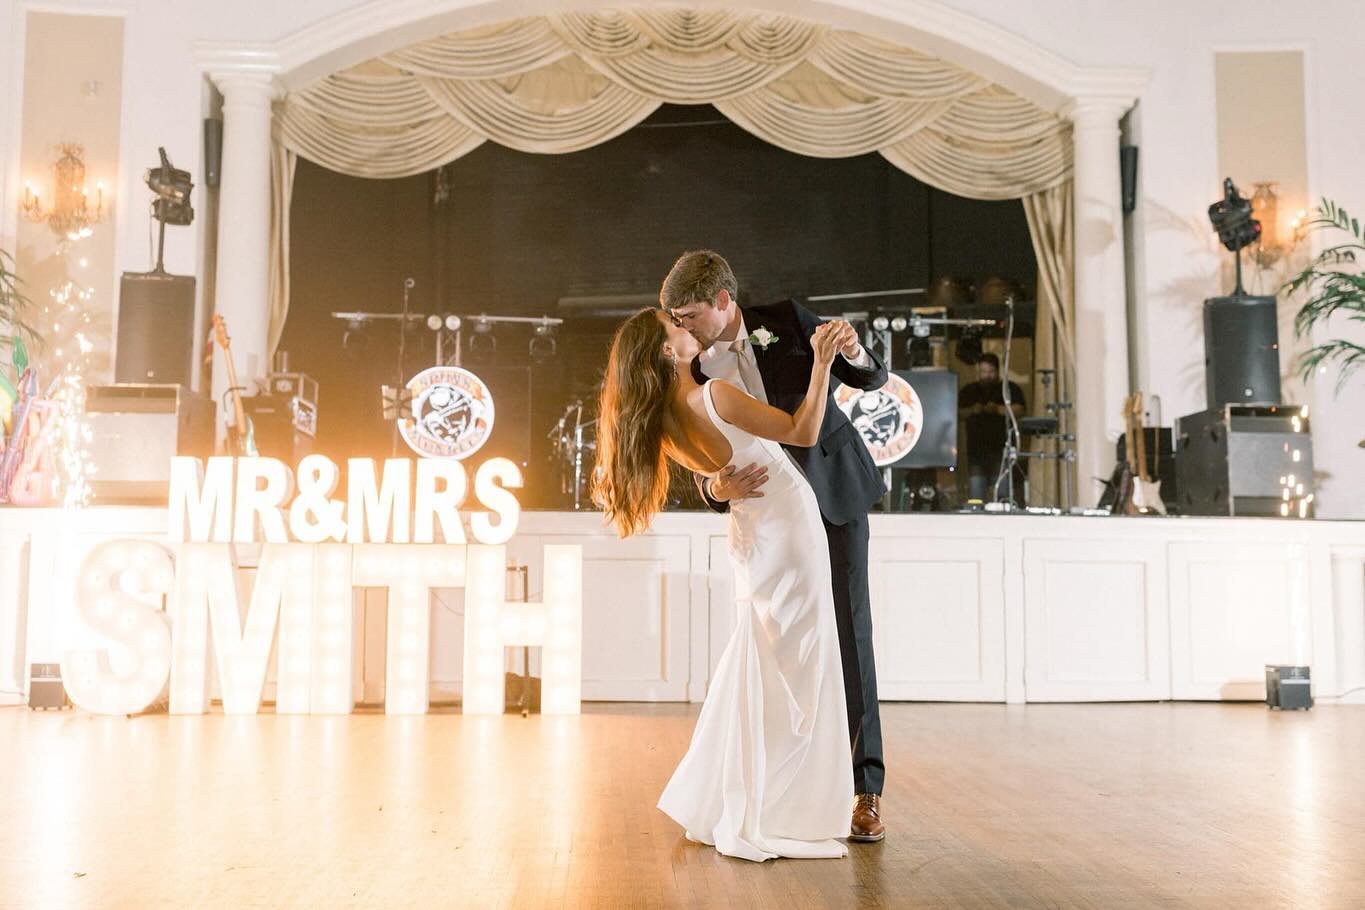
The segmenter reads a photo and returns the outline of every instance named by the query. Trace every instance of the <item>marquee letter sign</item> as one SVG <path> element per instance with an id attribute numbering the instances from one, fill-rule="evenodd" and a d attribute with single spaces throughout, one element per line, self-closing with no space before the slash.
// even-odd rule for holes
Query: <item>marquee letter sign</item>
<path id="1" fill-rule="evenodd" d="M 465 713 L 502 713 L 504 645 L 543 646 L 542 706 L 545 713 L 578 713 L 581 693 L 581 547 L 548 545 L 544 550 L 544 596 L 542 604 L 505 604 L 505 542 L 514 535 L 521 510 L 513 491 L 523 482 L 515 463 L 493 458 L 478 468 L 471 488 L 482 509 L 468 513 L 470 531 L 481 545 L 467 545 L 460 511 L 471 485 L 464 465 L 456 460 L 416 462 L 404 461 L 349 461 L 346 501 L 333 501 L 340 471 L 324 456 L 312 455 L 291 472 L 281 461 L 265 458 L 175 459 L 172 465 L 168 535 L 176 552 L 149 541 L 111 540 L 97 545 L 81 564 L 76 609 L 90 627 L 116 647 L 117 661 L 107 649 L 69 651 L 61 660 L 72 702 L 92 713 L 131 714 L 147 709 L 170 684 L 170 711 L 178 715 L 208 710 L 210 645 L 227 714 L 252 714 L 259 709 L 273 651 L 277 656 L 277 713 L 347 714 L 352 710 L 353 587 L 387 587 L 386 713 L 419 714 L 427 711 L 431 591 L 465 586 Z M 250 590 L 242 590 L 236 547 L 264 539 Z"/>

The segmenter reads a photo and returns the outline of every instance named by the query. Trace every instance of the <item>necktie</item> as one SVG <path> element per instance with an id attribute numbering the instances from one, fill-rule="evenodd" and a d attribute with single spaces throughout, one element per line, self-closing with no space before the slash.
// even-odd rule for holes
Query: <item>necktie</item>
<path id="1" fill-rule="evenodd" d="M 734 353 L 737 359 L 738 371 L 746 391 L 752 396 L 760 400 L 767 400 L 761 377 L 757 369 L 755 356 L 746 350 L 748 343 L 747 338 L 739 337 L 729 345 L 729 350 Z"/>

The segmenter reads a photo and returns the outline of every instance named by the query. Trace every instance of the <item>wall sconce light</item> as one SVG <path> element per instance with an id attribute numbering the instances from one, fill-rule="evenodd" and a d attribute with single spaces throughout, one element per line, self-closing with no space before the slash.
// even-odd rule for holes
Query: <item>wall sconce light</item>
<path id="1" fill-rule="evenodd" d="M 64 144 L 58 147 L 60 156 L 53 165 L 54 174 L 52 204 L 45 207 L 39 190 L 29 181 L 25 181 L 25 192 L 22 210 L 25 217 L 35 223 L 47 223 L 58 237 L 68 240 L 77 240 L 91 235 L 93 225 L 103 220 L 103 182 L 96 184 L 94 201 L 92 210 L 89 190 L 85 184 L 86 169 L 83 160 L 83 149 L 80 145 Z"/>
<path id="2" fill-rule="evenodd" d="M 1301 210 L 1289 225 L 1288 237 L 1282 231 L 1278 214 L 1278 184 L 1273 182 L 1255 182 L 1255 191 L 1251 198 L 1252 218 L 1261 223 L 1262 229 L 1259 241 L 1252 250 L 1252 258 L 1260 268 L 1268 268 L 1295 248 L 1302 238 L 1303 226 L 1307 213 Z"/>

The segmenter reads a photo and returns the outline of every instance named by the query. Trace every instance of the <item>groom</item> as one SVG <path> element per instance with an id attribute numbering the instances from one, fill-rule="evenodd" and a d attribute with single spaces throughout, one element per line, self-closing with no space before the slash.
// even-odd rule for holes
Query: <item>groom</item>
<path id="1" fill-rule="evenodd" d="M 867 560 L 869 536 L 867 510 L 886 493 L 882 480 L 862 440 L 841 410 L 830 400 L 827 404 L 818 444 L 809 448 L 783 446 L 805 475 L 817 498 L 827 535 L 851 741 L 856 800 L 850 825 L 850 841 L 876 842 L 885 838 L 879 803 L 885 775 L 874 660 Z M 666 277 L 661 290 L 661 306 L 697 339 L 703 350 L 692 366 L 698 382 L 711 377 L 728 381 L 760 400 L 793 414 L 805 396 L 814 359 L 809 340 L 821 319 L 792 301 L 741 308 L 736 301 L 738 284 L 728 262 L 714 251 L 695 251 L 681 255 Z M 888 380 L 885 365 L 858 343 L 856 333 L 844 323 L 846 343 L 831 367 L 832 376 L 845 384 L 864 390 L 878 389 Z M 729 501 L 760 496 L 767 470 L 750 465 L 738 471 L 729 467 L 713 480 L 697 479 L 709 507 L 724 512 Z"/>

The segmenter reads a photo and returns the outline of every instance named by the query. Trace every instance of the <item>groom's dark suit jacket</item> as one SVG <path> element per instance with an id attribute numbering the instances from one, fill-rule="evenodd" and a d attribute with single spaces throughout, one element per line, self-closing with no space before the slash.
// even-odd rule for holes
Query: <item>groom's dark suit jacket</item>
<path id="1" fill-rule="evenodd" d="M 832 399 L 835 385 L 832 381 L 817 445 L 810 447 L 784 446 L 804 472 L 826 521 L 840 526 L 865 516 L 870 507 L 886 493 L 882 478 L 857 431 Z M 754 345 L 754 354 L 769 405 L 793 414 L 806 395 L 814 356 L 809 339 L 821 321 L 816 315 L 790 299 L 772 304 L 742 308 L 745 327 L 750 334 L 764 327 L 778 338 L 765 349 Z M 847 385 L 868 391 L 881 387 L 888 379 L 887 369 L 870 350 L 871 363 L 865 370 L 854 366 L 837 354 L 830 369 L 834 378 Z M 700 382 L 705 380 L 698 360 L 693 360 L 693 376 Z M 726 511 L 726 505 L 707 498 L 703 487 L 703 495 L 714 510 Z"/>

